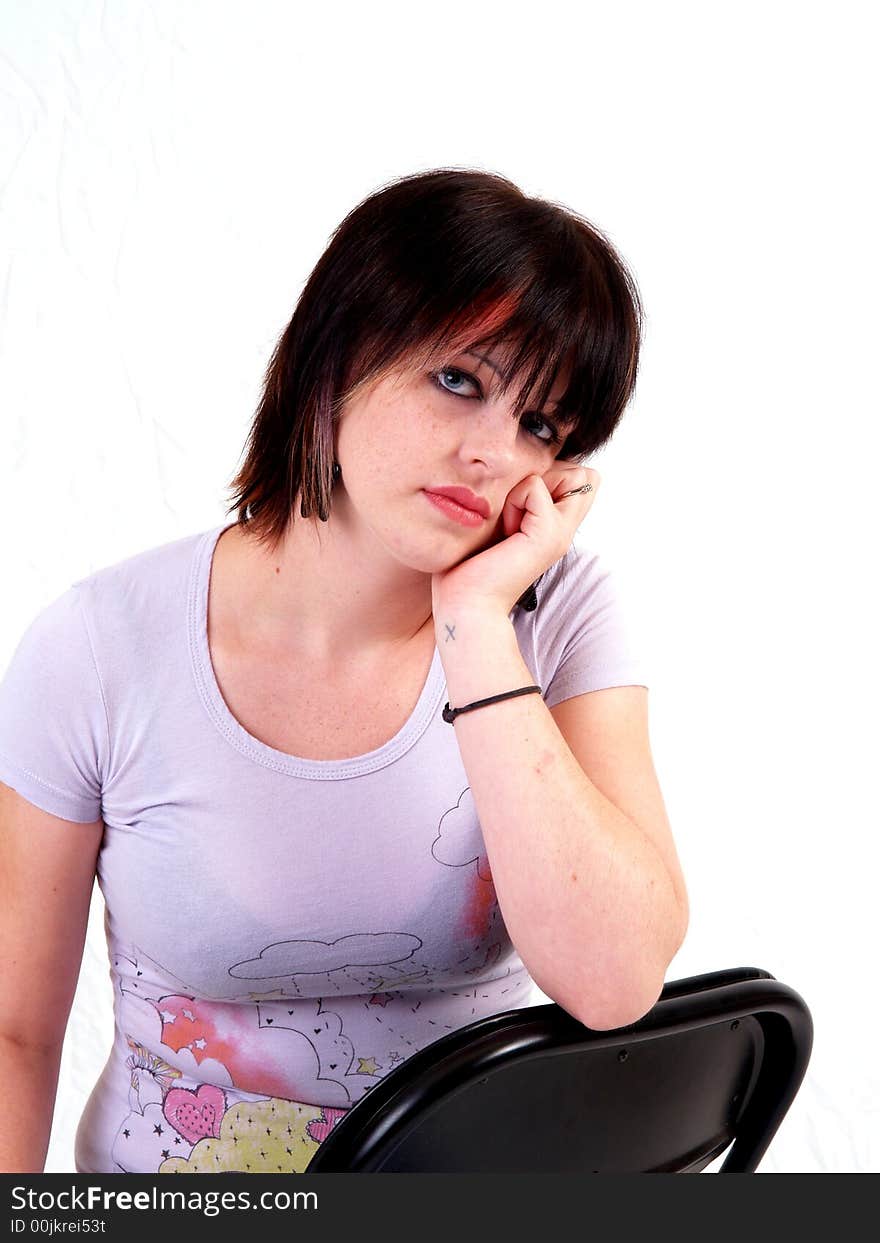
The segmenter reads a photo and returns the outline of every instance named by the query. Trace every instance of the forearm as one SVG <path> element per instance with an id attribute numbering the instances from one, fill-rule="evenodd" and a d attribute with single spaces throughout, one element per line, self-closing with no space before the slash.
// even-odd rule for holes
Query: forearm
<path id="1" fill-rule="evenodd" d="M 51 1051 L 19 1044 L 0 1034 L 0 1082 L 3 1092 L 3 1119 L 0 1128 L 0 1171 L 6 1173 L 43 1172 L 50 1138 L 60 1065 L 61 1050 Z"/>
<path id="2" fill-rule="evenodd" d="M 594 786 L 573 755 L 541 696 L 535 693 L 497 702 L 457 717 L 453 726 L 479 818 L 501 911 L 514 945 L 539 988 L 590 1027 L 617 1027 L 633 1021 L 649 1010 L 660 994 L 667 967 L 683 938 L 684 914 L 667 867 L 648 837 Z M 438 638 L 452 708 L 535 682 L 521 655 L 511 621 L 493 616 L 461 613 L 439 619 Z"/>

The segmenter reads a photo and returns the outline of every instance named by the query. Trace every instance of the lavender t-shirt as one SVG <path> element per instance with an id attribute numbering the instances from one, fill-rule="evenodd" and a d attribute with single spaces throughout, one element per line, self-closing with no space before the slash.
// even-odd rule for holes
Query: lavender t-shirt
<path id="1" fill-rule="evenodd" d="M 339 1118 L 378 1081 L 417 1050 L 476 1019 L 531 1004 L 532 982 L 505 929 L 454 728 L 441 719 L 447 692 L 438 649 L 413 714 L 394 737 L 368 754 L 340 760 L 302 759 L 275 749 L 250 734 L 229 712 L 214 676 L 207 641 L 207 598 L 213 550 L 226 524 L 139 554 L 79 580 L 37 615 L 16 647 L 0 687 L 0 779 L 38 807 L 75 824 L 104 819 L 105 831 L 97 865 L 114 993 L 115 1034 L 110 1054 L 78 1125 L 75 1158 L 77 1172 L 301 1171 Z M 573 549 L 538 583 L 539 609 L 511 614 L 523 658 L 550 707 L 571 696 L 609 686 L 646 683 L 628 638 L 613 577 L 594 554 Z"/>

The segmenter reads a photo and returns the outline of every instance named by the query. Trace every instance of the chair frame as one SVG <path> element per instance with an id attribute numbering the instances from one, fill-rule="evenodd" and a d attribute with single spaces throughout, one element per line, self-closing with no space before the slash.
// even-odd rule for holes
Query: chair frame
<path id="1" fill-rule="evenodd" d="M 763 969 L 744 967 L 703 974 L 667 983 L 653 1009 L 635 1023 L 609 1032 L 588 1029 L 556 1003 L 527 1007 L 480 1019 L 425 1046 L 378 1082 L 348 1111 L 318 1149 L 304 1173 L 380 1171 L 386 1158 L 445 1100 L 483 1081 L 498 1068 L 551 1052 L 557 1054 L 589 1048 L 623 1050 L 634 1044 L 729 1021 L 734 1030 L 742 1019 L 756 1018 L 763 1034 L 763 1052 L 756 1074 L 732 1124 L 733 1143 L 718 1173 L 755 1172 L 802 1082 L 812 1049 L 813 1029 L 811 1015 L 800 995 Z M 706 1146 L 658 1172 L 699 1172 L 732 1143 L 728 1133 Z"/>

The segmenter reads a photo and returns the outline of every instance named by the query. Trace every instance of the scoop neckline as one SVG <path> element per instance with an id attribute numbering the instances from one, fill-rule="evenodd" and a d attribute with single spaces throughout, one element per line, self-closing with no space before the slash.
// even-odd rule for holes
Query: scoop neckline
<path id="1" fill-rule="evenodd" d="M 249 759 L 268 768 L 295 776 L 321 780 L 343 779 L 368 774 L 393 763 L 412 748 L 439 713 L 446 687 L 444 671 L 436 643 L 430 668 L 413 712 L 398 732 L 380 747 L 359 756 L 328 760 L 300 757 L 271 747 L 248 732 L 232 713 L 223 698 L 211 661 L 207 630 L 210 577 L 215 547 L 223 532 L 234 525 L 233 521 L 208 530 L 198 538 L 192 564 L 188 594 L 188 623 L 190 648 L 196 685 L 203 703 L 213 723 L 226 741 Z"/>

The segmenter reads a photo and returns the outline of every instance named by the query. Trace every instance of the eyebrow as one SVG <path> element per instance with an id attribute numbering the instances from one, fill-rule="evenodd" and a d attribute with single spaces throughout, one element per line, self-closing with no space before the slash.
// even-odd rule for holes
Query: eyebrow
<path id="1" fill-rule="evenodd" d="M 476 358 L 490 367 L 500 376 L 501 372 L 495 363 L 489 358 L 481 354 L 471 350 L 465 351 L 465 355 Z"/>
<path id="2" fill-rule="evenodd" d="M 464 351 L 466 356 L 474 357 L 488 366 L 498 375 L 501 376 L 501 371 L 492 359 L 477 352 L 472 350 Z M 576 425 L 577 421 L 576 416 L 571 416 L 563 421 L 563 425 Z M 553 402 L 554 410 L 552 413 L 559 407 L 559 401 Z"/>

